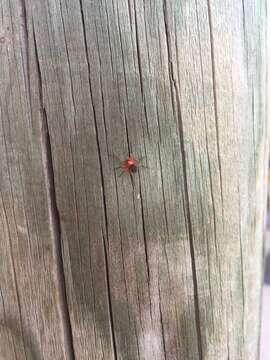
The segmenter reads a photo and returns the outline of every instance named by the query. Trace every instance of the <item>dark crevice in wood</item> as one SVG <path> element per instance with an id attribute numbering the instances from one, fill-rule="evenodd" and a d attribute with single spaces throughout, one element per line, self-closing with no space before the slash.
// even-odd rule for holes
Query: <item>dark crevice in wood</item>
<path id="1" fill-rule="evenodd" d="M 103 201 L 104 217 L 106 232 L 107 242 L 108 240 L 108 226 L 107 209 L 106 204 L 105 191 L 104 174 L 102 164 L 102 157 L 101 152 L 98 135 L 98 129 L 93 97 L 92 86 L 90 78 L 90 62 L 88 54 L 86 31 L 85 21 L 84 17 L 82 0 L 79 1 L 83 33 L 83 39 L 84 43 L 86 60 L 88 69 L 89 87 L 94 118 L 94 123 L 96 138 L 99 162 L 100 174 L 101 178 L 102 190 Z M 111 296 L 110 283 L 109 264 L 105 238 L 103 233 L 103 242 L 104 254 L 105 266 L 106 280 L 107 292 L 108 310 L 110 321 L 111 338 L 112 342 L 113 352 L 115 360 L 117 360 L 117 354 L 115 333 L 115 329 L 114 325 L 112 303 Z M 102 92 L 102 104 L 104 108 L 103 90 Z M 102 87 L 102 82 L 100 77 L 100 82 Z"/>
<path id="2" fill-rule="evenodd" d="M 125 89 L 127 101 L 127 106 L 129 103 L 128 89 L 127 82 L 125 66 L 125 60 L 124 62 L 125 57 L 125 53 L 123 47 L 122 34 L 120 26 L 119 15 L 118 3 L 116 3 L 117 15 L 117 21 L 119 36 L 120 45 L 122 57 L 123 69 L 125 84 Z M 126 131 L 127 142 L 128 150 L 129 155 L 131 155 L 133 150 L 132 147 L 130 140 L 130 138 L 128 128 L 127 119 L 126 115 L 125 106 L 123 106 L 124 114 L 125 125 Z M 132 177 L 131 175 L 131 181 L 134 188 L 134 182 Z"/>
<path id="3" fill-rule="evenodd" d="M 194 291 L 195 318 L 196 324 L 199 356 L 199 360 L 203 360 L 202 338 L 201 334 L 200 321 L 199 298 L 198 297 L 198 283 L 196 271 L 194 240 L 191 217 L 190 201 L 188 191 L 188 180 L 186 160 L 186 153 L 184 143 L 184 132 L 183 125 L 180 102 L 180 92 L 174 76 L 172 59 L 172 55 L 170 33 L 168 22 L 169 16 L 168 18 L 167 0 L 163 0 L 163 6 L 165 30 L 169 65 L 169 71 L 171 86 L 175 91 L 176 106 L 177 114 L 175 114 L 178 121 L 179 134 L 180 140 L 180 149 L 182 158 L 184 194 L 184 198 L 186 206 L 186 216 L 189 238 L 191 261 L 193 281 Z M 174 92 L 172 92 L 172 97 L 173 96 Z"/>
<path id="4" fill-rule="evenodd" d="M 145 252 L 145 256 L 147 269 L 148 279 L 148 290 L 149 288 L 150 278 L 150 274 L 149 257 L 147 243 L 146 236 L 145 219 L 144 207 L 142 199 L 141 185 L 141 181 L 138 183 L 140 184 L 139 188 L 139 192 L 141 201 L 140 200 L 141 205 L 142 221 L 143 236 Z"/>
<path id="5" fill-rule="evenodd" d="M 261 250 L 261 254 L 260 258 L 261 262 L 261 274 L 260 283 L 263 284 L 264 282 L 265 268 L 266 268 L 265 264 L 266 260 L 266 255 L 265 250 L 266 252 L 265 246 L 262 246 Z M 259 328 L 257 342 L 257 355 L 256 359 L 259 359 L 261 355 L 261 346 L 262 326 L 262 316 L 259 316 L 258 327 Z M 258 314 L 262 314 L 263 308 L 263 296 L 264 286 L 261 286 L 260 291 L 260 298 L 259 309 Z M 264 236 L 263 234 L 264 239 L 263 240 L 265 245 L 265 227 L 263 227 Z M 265 194 L 267 194 L 267 190 L 265 187 Z M 265 203 L 265 212 L 267 207 Z M 264 219 L 266 218 L 266 214 L 263 218 Z M 269 160 L 269 154 L 268 156 L 268 162 Z M 267 166 L 265 166 L 265 169 L 267 169 Z M 266 180 L 266 175 L 265 178 Z"/>
<path id="6" fill-rule="evenodd" d="M 58 297 L 60 312 L 63 329 L 65 350 L 67 358 L 71 360 L 75 359 L 73 344 L 72 331 L 68 307 L 67 301 L 65 280 L 61 240 L 61 227 L 59 214 L 56 202 L 56 198 L 54 180 L 54 176 L 52 160 L 50 137 L 48 129 L 47 116 L 44 107 L 42 117 L 41 131 L 43 166 L 44 166 L 46 187 L 48 196 L 49 210 L 53 243 L 53 249 L 56 268 L 57 293 Z"/>
<path id="7" fill-rule="evenodd" d="M 151 73 L 150 56 L 150 51 L 151 47 L 148 36 L 149 37 L 147 29 L 146 14 L 146 12 L 145 7 L 146 3 L 144 0 L 143 4 L 143 8 L 144 26 L 145 35 L 146 45 L 147 56 L 148 64 L 148 71 L 150 75 Z"/>
<path id="8" fill-rule="evenodd" d="M 217 227 L 216 223 L 217 219 L 214 198 L 213 184 L 211 166 L 211 162 L 209 148 L 209 141 L 207 127 L 207 119 L 205 105 L 206 104 L 205 97 L 205 90 L 204 88 L 205 84 L 203 66 L 202 55 L 201 40 L 199 22 L 198 6 L 198 2 L 197 0 L 195 1 L 196 5 L 196 14 L 197 30 L 199 42 L 200 67 L 201 74 L 202 80 L 202 90 L 204 109 L 204 123 L 205 139 L 206 147 L 207 159 L 209 176 L 210 190 L 211 201 L 212 205 L 213 217 L 214 232 L 215 244 L 216 259 L 218 259 L 217 248 Z"/>
<path id="9" fill-rule="evenodd" d="M 266 250 L 265 246 L 261 246 L 261 254 L 260 258 L 261 262 L 261 274 L 260 283 L 262 284 L 264 283 L 264 279 L 266 264 Z M 259 316 L 258 327 L 259 328 L 257 342 L 257 355 L 256 359 L 259 359 L 261 355 L 261 346 L 262 326 L 262 316 Z M 264 286 L 261 286 L 260 291 L 260 298 L 259 309 L 258 314 L 262 314 L 264 301 L 263 302 L 263 298 Z M 264 223 L 263 228 L 264 236 L 263 234 L 264 239 L 263 240 L 265 245 L 266 240 L 265 237 L 265 225 Z M 265 185 L 264 193 L 267 194 L 267 185 Z M 268 165 L 269 158 L 268 154 L 267 165 Z M 265 203 L 265 212 L 267 208 L 266 204 Z M 264 220 L 266 217 L 266 213 L 263 217 Z M 267 169 L 267 166 L 265 166 L 265 169 Z M 268 181 L 264 182 L 267 183 L 267 182 Z M 265 178 L 266 180 L 266 175 Z"/>
<path id="10" fill-rule="evenodd" d="M 131 331 L 131 325 L 130 310 L 129 305 L 128 290 L 126 278 L 126 272 L 124 259 L 123 244 L 123 238 L 121 226 L 120 221 L 120 215 L 119 208 L 120 210 L 119 199 L 119 195 L 116 178 L 115 177 L 116 188 L 117 208 L 117 212 L 118 223 L 120 235 L 120 247 L 122 264 L 122 268 L 124 280 L 125 290 L 125 294 L 127 302 L 126 308 L 127 306 L 128 323 L 129 331 Z M 139 350 L 137 347 L 138 357 L 139 355 Z"/>
<path id="11" fill-rule="evenodd" d="M 245 0 L 242 0 L 242 18 L 243 36 L 243 43 L 245 56 L 246 66 L 246 79 L 249 79 L 249 45 L 247 29 L 246 24 L 246 7 Z"/>
<path id="12" fill-rule="evenodd" d="M 75 360 L 72 332 L 67 300 L 65 278 L 62 252 L 61 235 L 61 225 L 57 203 L 56 196 L 53 164 L 50 137 L 48 126 L 47 116 L 43 100 L 41 70 L 38 55 L 34 26 L 33 27 L 33 35 L 35 55 L 38 76 L 39 94 L 41 105 L 40 129 L 41 133 L 41 147 L 43 167 L 48 201 L 48 207 L 51 231 L 53 246 L 53 254 L 55 266 L 55 271 L 54 275 L 55 277 L 58 302 L 59 313 L 62 325 L 64 346 L 66 358 L 68 360 Z"/>
<path id="13" fill-rule="evenodd" d="M 144 102 L 144 95 L 143 78 L 143 73 L 141 61 L 141 53 L 139 41 L 138 34 L 138 30 L 137 15 L 136 11 L 135 2 L 134 3 L 134 13 L 135 29 L 135 33 L 137 52 L 138 66 L 141 89 L 141 94 L 143 102 Z M 130 9 L 130 1 L 128 1 L 129 7 Z"/>
<path id="14" fill-rule="evenodd" d="M 111 67 L 112 75 L 114 77 L 113 59 L 112 46 L 111 34 L 110 30 L 109 21 L 109 16 L 107 6 L 107 2 L 105 2 L 105 9 L 106 15 L 107 29 L 108 41 L 109 47 Z"/>
<path id="15" fill-rule="evenodd" d="M 163 10 L 164 22 L 165 30 L 166 42 L 168 61 L 168 67 L 169 77 L 171 96 L 172 108 L 175 119 L 176 117 L 176 113 L 174 97 L 174 88 L 175 80 L 173 72 L 173 68 L 171 52 L 171 44 L 170 35 L 168 27 L 168 22 L 167 5 L 166 0 L 163 0 Z"/>
<path id="16" fill-rule="evenodd" d="M 191 218 L 190 201 L 188 191 L 187 167 L 186 164 L 186 156 L 183 138 L 184 140 L 183 122 L 182 124 L 181 113 L 178 117 L 179 124 L 180 146 L 181 150 L 183 170 L 184 186 L 184 194 L 186 206 L 186 213 L 187 227 L 189 235 L 190 249 L 192 270 L 194 290 L 194 294 L 195 314 L 197 330 L 198 341 L 199 359 L 203 359 L 202 344 L 200 324 L 200 312 L 199 308 L 198 287 L 198 283 L 196 271 L 196 266 L 193 231 L 192 227 Z M 177 94 L 177 106 L 179 110 L 180 102 L 178 98 L 179 94 Z"/>
<path id="17" fill-rule="evenodd" d="M 145 96 L 143 80 L 143 68 L 141 58 L 141 51 L 138 34 L 139 32 L 138 26 L 138 22 L 135 1 L 133 4 L 134 15 L 135 29 L 136 49 L 138 64 L 139 77 L 140 81 L 141 95 L 144 113 L 148 138 L 150 138 L 150 133 L 149 128 L 147 111 L 146 106 Z M 151 322 L 152 320 L 152 310 L 151 306 L 150 285 L 150 273 L 149 256 L 147 243 L 145 223 L 145 215 L 143 202 L 142 198 L 141 183 L 141 177 L 139 177 L 139 190 L 141 207 L 142 221 L 143 237 L 144 243 L 145 257 L 147 270 L 148 284 L 148 290 L 150 305 L 150 310 Z M 128 1 L 129 13 L 131 26 L 132 26 L 131 19 L 131 6 L 130 1 Z M 145 138 L 144 141 L 145 144 Z"/>
<path id="18" fill-rule="evenodd" d="M 160 122 L 159 106 L 158 107 L 159 103 L 158 98 L 159 93 L 158 91 L 158 87 L 156 87 L 156 106 L 157 122 L 158 128 L 159 138 L 160 145 L 162 142 L 162 137 L 161 135 L 162 133 L 160 124 L 161 120 Z M 161 117 L 162 119 L 162 116 Z"/>
<path id="19" fill-rule="evenodd" d="M 123 71 L 125 83 L 125 89 L 127 101 L 127 104 L 129 104 L 128 88 L 127 83 L 127 78 L 126 74 L 127 72 L 125 68 L 125 52 L 123 48 L 122 33 L 120 26 L 119 15 L 118 2 L 116 2 L 117 16 L 117 24 L 119 36 L 120 47 L 121 51 L 122 59 Z"/>
<path id="20" fill-rule="evenodd" d="M 241 277 L 242 297 L 243 314 L 242 321 L 242 328 L 244 331 L 245 327 L 245 283 L 244 279 L 245 275 L 244 260 L 244 253 L 243 255 L 244 247 L 242 237 L 242 220 L 241 201 L 241 195 L 239 181 L 238 184 L 238 199 L 239 219 L 239 235 L 240 255 L 240 259 Z"/>
<path id="21" fill-rule="evenodd" d="M 138 64 L 140 83 L 141 89 L 141 93 L 143 105 L 144 112 L 147 130 L 148 139 L 149 138 L 150 138 L 149 124 L 146 106 L 145 95 L 144 91 L 143 78 L 143 67 L 141 61 L 141 52 L 138 35 L 138 31 L 139 31 L 138 27 L 137 14 L 135 5 L 135 1 L 134 4 L 134 8 L 135 28 L 135 32 L 136 42 L 137 52 Z M 129 9 L 130 7 L 130 0 L 129 2 Z"/>
<path id="22" fill-rule="evenodd" d="M 206 245 L 207 270 L 208 272 L 207 276 L 208 280 L 208 287 L 209 291 L 210 303 L 211 315 L 212 323 L 213 324 L 209 323 L 210 328 L 210 324 L 214 325 L 213 313 L 214 309 L 213 304 L 213 296 L 212 292 L 211 275 L 211 264 L 210 260 L 211 252 L 209 241 L 210 240 L 208 235 L 207 226 L 205 219 L 205 210 L 203 205 L 202 190 L 199 183 L 198 185 L 197 183 L 197 179 L 201 179 L 202 183 L 204 181 L 203 176 L 204 172 L 203 172 L 201 156 L 198 154 L 200 166 L 200 172 L 198 175 L 197 173 L 195 164 L 197 163 L 195 150 L 193 144 L 193 153 L 194 157 L 193 157 L 195 185 L 195 187 L 199 190 L 197 191 L 199 199 L 198 200 L 199 204 L 198 205 L 198 209 L 200 209 L 201 219 L 201 224 L 200 228 L 201 228 L 204 234 Z"/>
<path id="23" fill-rule="evenodd" d="M 161 302 L 160 285 L 158 281 L 159 300 L 159 309 L 160 317 L 161 331 L 163 347 L 164 356 L 165 360 L 167 359 L 166 344 L 165 337 L 165 333 L 163 317 L 161 307 Z"/>
<path id="24" fill-rule="evenodd" d="M 168 238 L 167 240 L 169 241 L 170 237 L 169 232 L 169 228 L 168 217 L 166 203 L 165 193 L 164 184 L 164 175 L 162 165 L 161 156 L 161 152 L 159 144 L 158 147 L 158 151 L 159 159 L 160 171 L 161 179 L 162 191 L 163 201 L 164 213 L 166 228 L 166 230 Z"/>
<path id="25" fill-rule="evenodd" d="M 101 157 L 101 150 L 99 144 L 98 131 L 96 111 L 94 102 L 93 97 L 92 85 L 90 79 L 90 65 L 88 57 L 87 48 L 87 47 L 86 48 L 86 57 L 88 66 L 89 78 L 89 86 L 93 112 L 94 116 L 94 122 L 96 134 L 97 144 L 99 152 L 99 157 L 101 169 L 101 179 L 103 187 L 103 198 L 105 216 L 106 230 L 107 234 L 108 232 L 107 211 L 106 207 L 105 196 L 105 185 L 103 182 L 104 177 L 103 176 L 103 171 Z M 95 22 L 96 39 L 96 41 L 99 63 L 99 76 L 100 90 L 102 109 L 103 120 L 104 126 L 105 138 L 105 142 L 107 150 L 107 153 L 109 147 L 108 142 L 108 138 L 106 125 L 105 120 L 105 108 L 104 93 L 101 68 L 102 67 L 101 62 L 101 58 L 99 46 L 98 36 L 98 32 L 97 27 Z M 86 33 L 85 35 L 85 47 L 86 45 L 87 46 L 86 42 Z"/>
<path id="26" fill-rule="evenodd" d="M 111 297 L 110 294 L 110 278 L 109 274 L 108 257 L 106 246 L 106 242 L 105 244 L 106 239 L 103 233 L 103 240 L 104 252 L 104 256 L 106 264 L 105 265 L 106 279 L 108 298 L 109 314 L 111 315 L 110 317 L 111 325 L 111 329 L 112 343 L 115 360 L 117 360 L 116 340 L 115 335 L 114 328 L 114 322 L 112 314 L 113 314 L 112 303 Z"/>
<path id="27" fill-rule="evenodd" d="M 219 256 L 218 255 L 218 248 L 217 225 L 217 214 L 214 199 L 213 178 L 212 180 L 211 162 L 209 148 L 209 142 L 207 126 L 207 121 L 205 107 L 206 102 L 205 101 L 205 91 L 204 87 L 205 83 L 204 76 L 202 56 L 202 51 L 200 31 L 199 20 L 198 5 L 198 1 L 196 0 L 196 10 L 197 30 L 199 42 L 200 67 L 202 82 L 203 101 L 204 107 L 204 126 L 205 136 L 208 170 L 209 174 L 210 194 L 212 206 L 213 217 L 214 235 L 214 239 L 215 253 L 217 264 L 220 283 L 219 281 L 219 288 L 221 300 L 221 306 L 223 306 L 223 302 L 221 284 L 222 278 L 220 264 L 218 260 Z M 207 250 L 209 254 L 209 249 L 208 238 L 207 241 Z M 209 255 L 208 254 L 208 267 L 210 271 L 209 259 Z M 200 162 L 201 164 L 201 159 Z"/>
<path id="28" fill-rule="evenodd" d="M 135 266 L 134 273 L 135 271 L 136 283 L 136 298 L 138 306 L 139 317 L 140 321 L 140 325 L 142 326 L 142 313 L 140 300 L 139 296 L 138 281 L 138 280 L 136 268 Z M 142 359 L 140 353 L 139 339 L 138 335 L 137 322 L 134 322 L 134 331 L 136 339 L 137 351 L 138 356 L 138 360 L 140 360 Z"/>
<path id="29" fill-rule="evenodd" d="M 135 72 L 136 70 L 136 63 L 134 53 L 135 55 L 134 46 L 134 40 L 133 35 L 135 32 L 135 43 L 136 41 L 136 32 L 133 28 L 132 18 L 131 11 L 131 7 L 130 2 L 129 0 L 127 1 L 128 9 L 128 17 L 127 17 L 130 27 L 130 31 L 129 29 L 130 34 L 130 38 L 131 46 L 133 51 L 132 52 L 132 57 L 134 69 Z M 134 11 L 135 9 L 135 3 L 134 5 Z M 131 64 L 132 63 L 129 63 L 129 67 Z M 137 42 L 136 44 L 136 49 L 137 47 Z M 126 35 L 125 38 L 126 40 Z"/>
<path id="30" fill-rule="evenodd" d="M 213 38 L 212 19 L 210 1 L 211 0 L 207 0 L 208 16 L 209 25 L 210 43 L 211 52 L 212 74 L 213 95 L 214 101 L 214 110 L 216 126 L 216 130 L 217 150 L 218 160 L 219 172 L 219 176 L 221 195 L 222 209 L 223 223 L 224 221 L 224 208 L 223 189 L 222 172 L 221 161 L 220 144 L 219 123 L 218 114 L 217 103 L 216 82 L 215 60 L 214 53 L 214 40 Z"/>
<path id="31" fill-rule="evenodd" d="M 131 147 L 129 134 L 128 125 L 127 121 L 125 108 L 123 108 L 124 110 L 124 118 L 126 133 L 127 142 L 128 150 L 128 154 L 131 155 L 132 153 L 132 149 Z M 130 175 L 131 181 L 134 188 L 134 181 L 132 175 Z"/>
<path id="32" fill-rule="evenodd" d="M 62 6 L 62 1 L 59 1 L 59 6 L 60 10 L 61 18 L 63 29 L 63 34 L 65 39 L 64 43 L 65 47 L 67 60 L 69 72 L 70 83 L 71 91 L 71 95 L 74 112 L 74 114 L 76 113 L 76 109 L 74 95 L 74 89 L 72 77 L 71 70 L 71 66 L 70 62 L 69 53 L 67 45 L 68 41 L 67 40 L 66 29 L 64 21 Z M 74 115 L 74 125 L 76 129 L 75 117 Z"/>
<path id="33" fill-rule="evenodd" d="M 92 87 L 90 79 L 90 65 L 88 57 L 86 39 L 85 28 L 83 14 L 82 12 L 82 19 L 84 32 L 85 46 L 86 55 L 88 67 L 89 77 L 89 86 L 92 104 L 94 118 L 94 122 L 96 138 L 98 154 L 100 171 L 101 180 L 102 188 L 103 206 L 104 212 L 104 217 L 106 233 L 106 237 L 103 235 L 104 258 L 105 262 L 106 281 L 107 289 L 107 297 L 109 313 L 110 321 L 110 325 L 112 337 L 112 343 L 115 360 L 117 358 L 116 343 L 114 327 L 113 315 L 111 299 L 110 290 L 110 281 L 108 257 L 106 246 L 106 239 L 108 244 L 108 226 L 107 211 L 105 193 L 104 172 L 103 172 L 101 151 L 98 136 L 98 129 L 96 117 L 96 110 L 94 106 L 94 102 L 93 98 Z M 104 102 L 102 84 L 101 73 L 100 76 L 101 92 L 102 102 L 102 106 L 104 110 Z M 106 127 L 104 123 L 104 128 L 106 133 Z M 106 143 L 106 144 L 108 148 L 108 144 Z"/>
<path id="34" fill-rule="evenodd" d="M 25 0 L 21 0 L 22 8 L 22 15 L 23 23 L 22 30 L 23 28 L 24 41 L 22 45 L 25 49 L 26 61 L 26 68 L 25 70 L 23 65 L 23 69 L 25 84 L 27 88 L 27 94 L 29 94 L 27 101 L 29 101 L 29 104 L 31 116 L 31 121 L 32 119 L 32 106 L 30 92 L 30 72 L 29 53 L 29 38 L 28 33 L 27 18 L 27 14 Z"/>
<path id="35" fill-rule="evenodd" d="M 195 0 L 196 8 L 196 17 L 197 29 L 199 44 L 200 68 L 201 73 L 202 91 L 204 110 L 203 112 L 205 137 L 206 148 L 207 158 L 207 163 L 209 176 L 210 192 L 212 207 L 214 234 L 214 239 L 215 253 L 217 264 L 219 275 L 219 279 L 220 281 L 219 286 L 220 290 L 221 302 L 222 304 L 222 296 L 221 281 L 222 277 L 221 274 L 220 263 L 218 260 L 218 247 L 217 242 L 218 244 L 217 233 L 217 214 L 214 199 L 214 194 L 212 174 L 211 165 L 211 161 L 209 149 L 209 142 L 207 124 L 207 119 L 205 105 L 206 107 L 205 94 L 205 83 L 203 66 L 202 51 L 200 30 L 199 21 L 198 5 L 198 1 Z M 207 250 L 208 254 L 207 258 L 209 271 L 210 271 L 210 265 L 209 256 L 210 252 L 209 245 L 209 240 L 207 236 Z M 201 174 L 203 174 L 202 163 L 201 156 L 200 158 Z M 211 286 L 210 288 L 210 294 L 211 292 Z M 204 213 L 202 210 L 202 214 Z M 212 294 L 211 297 L 212 300 Z"/>
<path id="36" fill-rule="evenodd" d="M 255 100 L 254 87 L 252 83 L 252 97 L 251 101 L 252 107 L 252 134 L 253 148 L 253 152 L 254 170 L 253 168 L 254 174 L 254 178 L 257 179 L 257 175 L 256 160 L 256 155 L 257 157 L 256 150 L 256 130 L 255 125 L 256 127 L 255 112 Z"/>

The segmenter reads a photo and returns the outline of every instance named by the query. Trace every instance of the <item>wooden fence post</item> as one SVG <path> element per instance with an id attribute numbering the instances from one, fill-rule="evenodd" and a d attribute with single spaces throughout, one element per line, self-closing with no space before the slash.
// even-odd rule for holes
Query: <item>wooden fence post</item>
<path id="1" fill-rule="evenodd" d="M 267 98 L 267 0 L 241 0 L 2 0 L 0 6 L 0 155 L 0 358 L 6 360 L 46 359 L 89 360 L 259 360 L 260 306 L 263 258 L 263 237 L 268 149 Z M 123 160 L 130 154 L 143 159 L 133 185 L 127 173 L 119 176 L 117 157 Z"/>

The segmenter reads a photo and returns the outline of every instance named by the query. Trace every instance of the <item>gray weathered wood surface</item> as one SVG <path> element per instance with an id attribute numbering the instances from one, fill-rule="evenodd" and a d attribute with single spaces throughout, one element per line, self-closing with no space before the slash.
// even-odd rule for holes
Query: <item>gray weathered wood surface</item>
<path id="1" fill-rule="evenodd" d="M 0 194 L 0 359 L 8 359 L 183 360 L 258 360 L 265 195 L 268 148 L 267 103 L 267 0 L 135 0 L 2 0 L 0 4 Z M 149 166 L 134 176 L 134 189 L 128 176 L 117 177 L 115 155 L 123 159 L 130 153 L 145 157 L 144 164 Z"/>

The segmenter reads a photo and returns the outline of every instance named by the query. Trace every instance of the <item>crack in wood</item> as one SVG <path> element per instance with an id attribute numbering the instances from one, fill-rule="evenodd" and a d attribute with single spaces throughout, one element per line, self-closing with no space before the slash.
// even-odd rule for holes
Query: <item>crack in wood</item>
<path id="1" fill-rule="evenodd" d="M 164 323 L 162 311 L 161 306 L 161 296 L 160 285 L 158 281 L 158 287 L 159 301 L 158 306 L 159 304 L 159 309 L 160 321 L 161 327 L 162 341 L 164 356 L 165 360 L 167 360 L 166 342 L 165 338 L 165 334 Z"/>
<path id="2" fill-rule="evenodd" d="M 164 0 L 163 5 L 164 20 L 166 39 L 168 55 L 169 67 L 170 80 L 172 89 L 174 88 L 176 97 L 172 90 L 172 100 L 174 105 L 173 97 L 176 99 L 176 104 L 177 114 L 176 119 L 178 120 L 178 124 L 180 141 L 180 149 L 182 157 L 183 176 L 184 182 L 184 198 L 186 205 L 186 214 L 187 226 L 189 237 L 190 250 L 192 271 L 194 292 L 194 296 L 195 314 L 197 334 L 198 345 L 199 359 L 203 359 L 202 337 L 201 333 L 200 324 L 200 314 L 198 294 L 198 282 L 197 278 L 196 269 L 195 253 L 193 231 L 192 227 L 191 218 L 190 202 L 188 190 L 188 179 L 186 159 L 186 153 L 184 145 L 184 133 L 182 117 L 181 113 L 180 96 L 178 85 L 174 76 L 172 59 L 172 55 L 170 34 L 168 22 L 168 15 L 167 0 Z"/>
<path id="3" fill-rule="evenodd" d="M 105 195 L 105 190 L 104 177 L 102 165 L 102 158 L 100 146 L 98 136 L 98 130 L 96 114 L 93 97 L 92 87 L 90 77 L 90 60 L 89 60 L 87 43 L 85 22 L 84 17 L 82 0 L 79 1 L 81 17 L 83 33 L 83 39 L 84 43 L 86 60 L 87 64 L 89 80 L 89 88 L 94 118 L 94 123 L 99 163 L 101 183 L 102 185 L 103 207 L 107 241 L 108 243 L 108 223 L 106 202 Z M 110 280 L 108 257 L 104 233 L 103 235 L 102 233 L 104 254 L 105 266 L 106 280 L 107 292 L 108 310 L 110 322 L 110 327 L 113 353 L 115 360 L 117 360 L 116 342 L 113 315 L 112 303 L 111 299 Z M 104 108 L 103 91 L 102 96 L 103 110 Z M 102 87 L 102 80 L 100 77 L 100 83 Z"/>
<path id="4" fill-rule="evenodd" d="M 219 127 L 218 114 L 217 103 L 216 82 L 215 57 L 214 56 L 214 44 L 213 31 L 212 20 L 211 9 L 210 0 L 207 0 L 208 19 L 209 23 L 210 45 L 210 49 L 212 68 L 212 80 L 213 90 L 214 106 L 214 110 L 216 126 L 216 132 L 217 148 L 218 162 L 219 172 L 220 190 L 221 194 L 222 210 L 222 216 L 224 220 L 224 207 L 223 190 L 222 171 L 221 162 L 220 141 Z"/>
<path id="5" fill-rule="evenodd" d="M 48 201 L 48 207 L 53 247 L 53 252 L 55 267 L 55 273 L 54 273 L 58 300 L 59 316 L 60 314 L 65 352 L 67 360 L 75 360 L 72 331 L 67 300 L 65 279 L 62 252 L 61 237 L 61 224 L 57 205 L 52 155 L 51 144 L 46 111 L 43 101 L 42 84 L 42 79 L 40 65 L 38 55 L 34 26 L 33 27 L 33 33 L 35 56 L 38 76 L 39 92 L 40 101 L 42 106 L 40 119 L 41 147 L 44 175 Z"/>

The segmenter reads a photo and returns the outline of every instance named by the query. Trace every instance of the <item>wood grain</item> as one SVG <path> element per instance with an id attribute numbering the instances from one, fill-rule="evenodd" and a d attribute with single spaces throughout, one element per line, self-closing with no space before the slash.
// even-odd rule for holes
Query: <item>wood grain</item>
<path id="1" fill-rule="evenodd" d="M 0 55 L 4 65 L 0 70 L 1 90 L 1 218 L 4 231 L 0 234 L 1 274 L 1 293 L 2 297 L 0 339 L 18 360 L 32 358 L 22 350 L 37 351 L 32 355 L 35 359 L 178 360 L 217 359 L 258 360 L 266 174 L 268 147 L 267 101 L 267 1 L 175 0 L 24 0 L 3 0 L 2 11 L 4 42 L 0 41 Z M 120 177 L 115 167 L 129 154 L 144 158 L 139 173 L 134 175 L 134 187 L 127 173 Z M 24 341 L 15 341 L 17 335 Z"/>
<path id="2" fill-rule="evenodd" d="M 1 107 L 0 120 L 0 142 L 1 160 L 0 183 L 0 217 L 1 221 L 0 244 L 1 261 L 0 266 L 0 358 L 5 360 L 22 359 L 65 359 L 65 351 L 62 339 L 62 332 L 58 306 L 58 289 L 54 280 L 56 271 L 54 260 L 48 209 L 48 205 L 42 160 L 42 151 L 40 131 L 40 120 L 41 114 L 37 72 L 33 50 L 33 37 L 28 32 L 29 28 L 25 21 L 25 11 L 20 1 L 2 1 L 0 6 L 1 18 L 1 31 L 4 38 L 0 50 L 1 63 L 0 76 L 0 103 Z M 28 44 L 32 39 L 32 47 Z"/>

